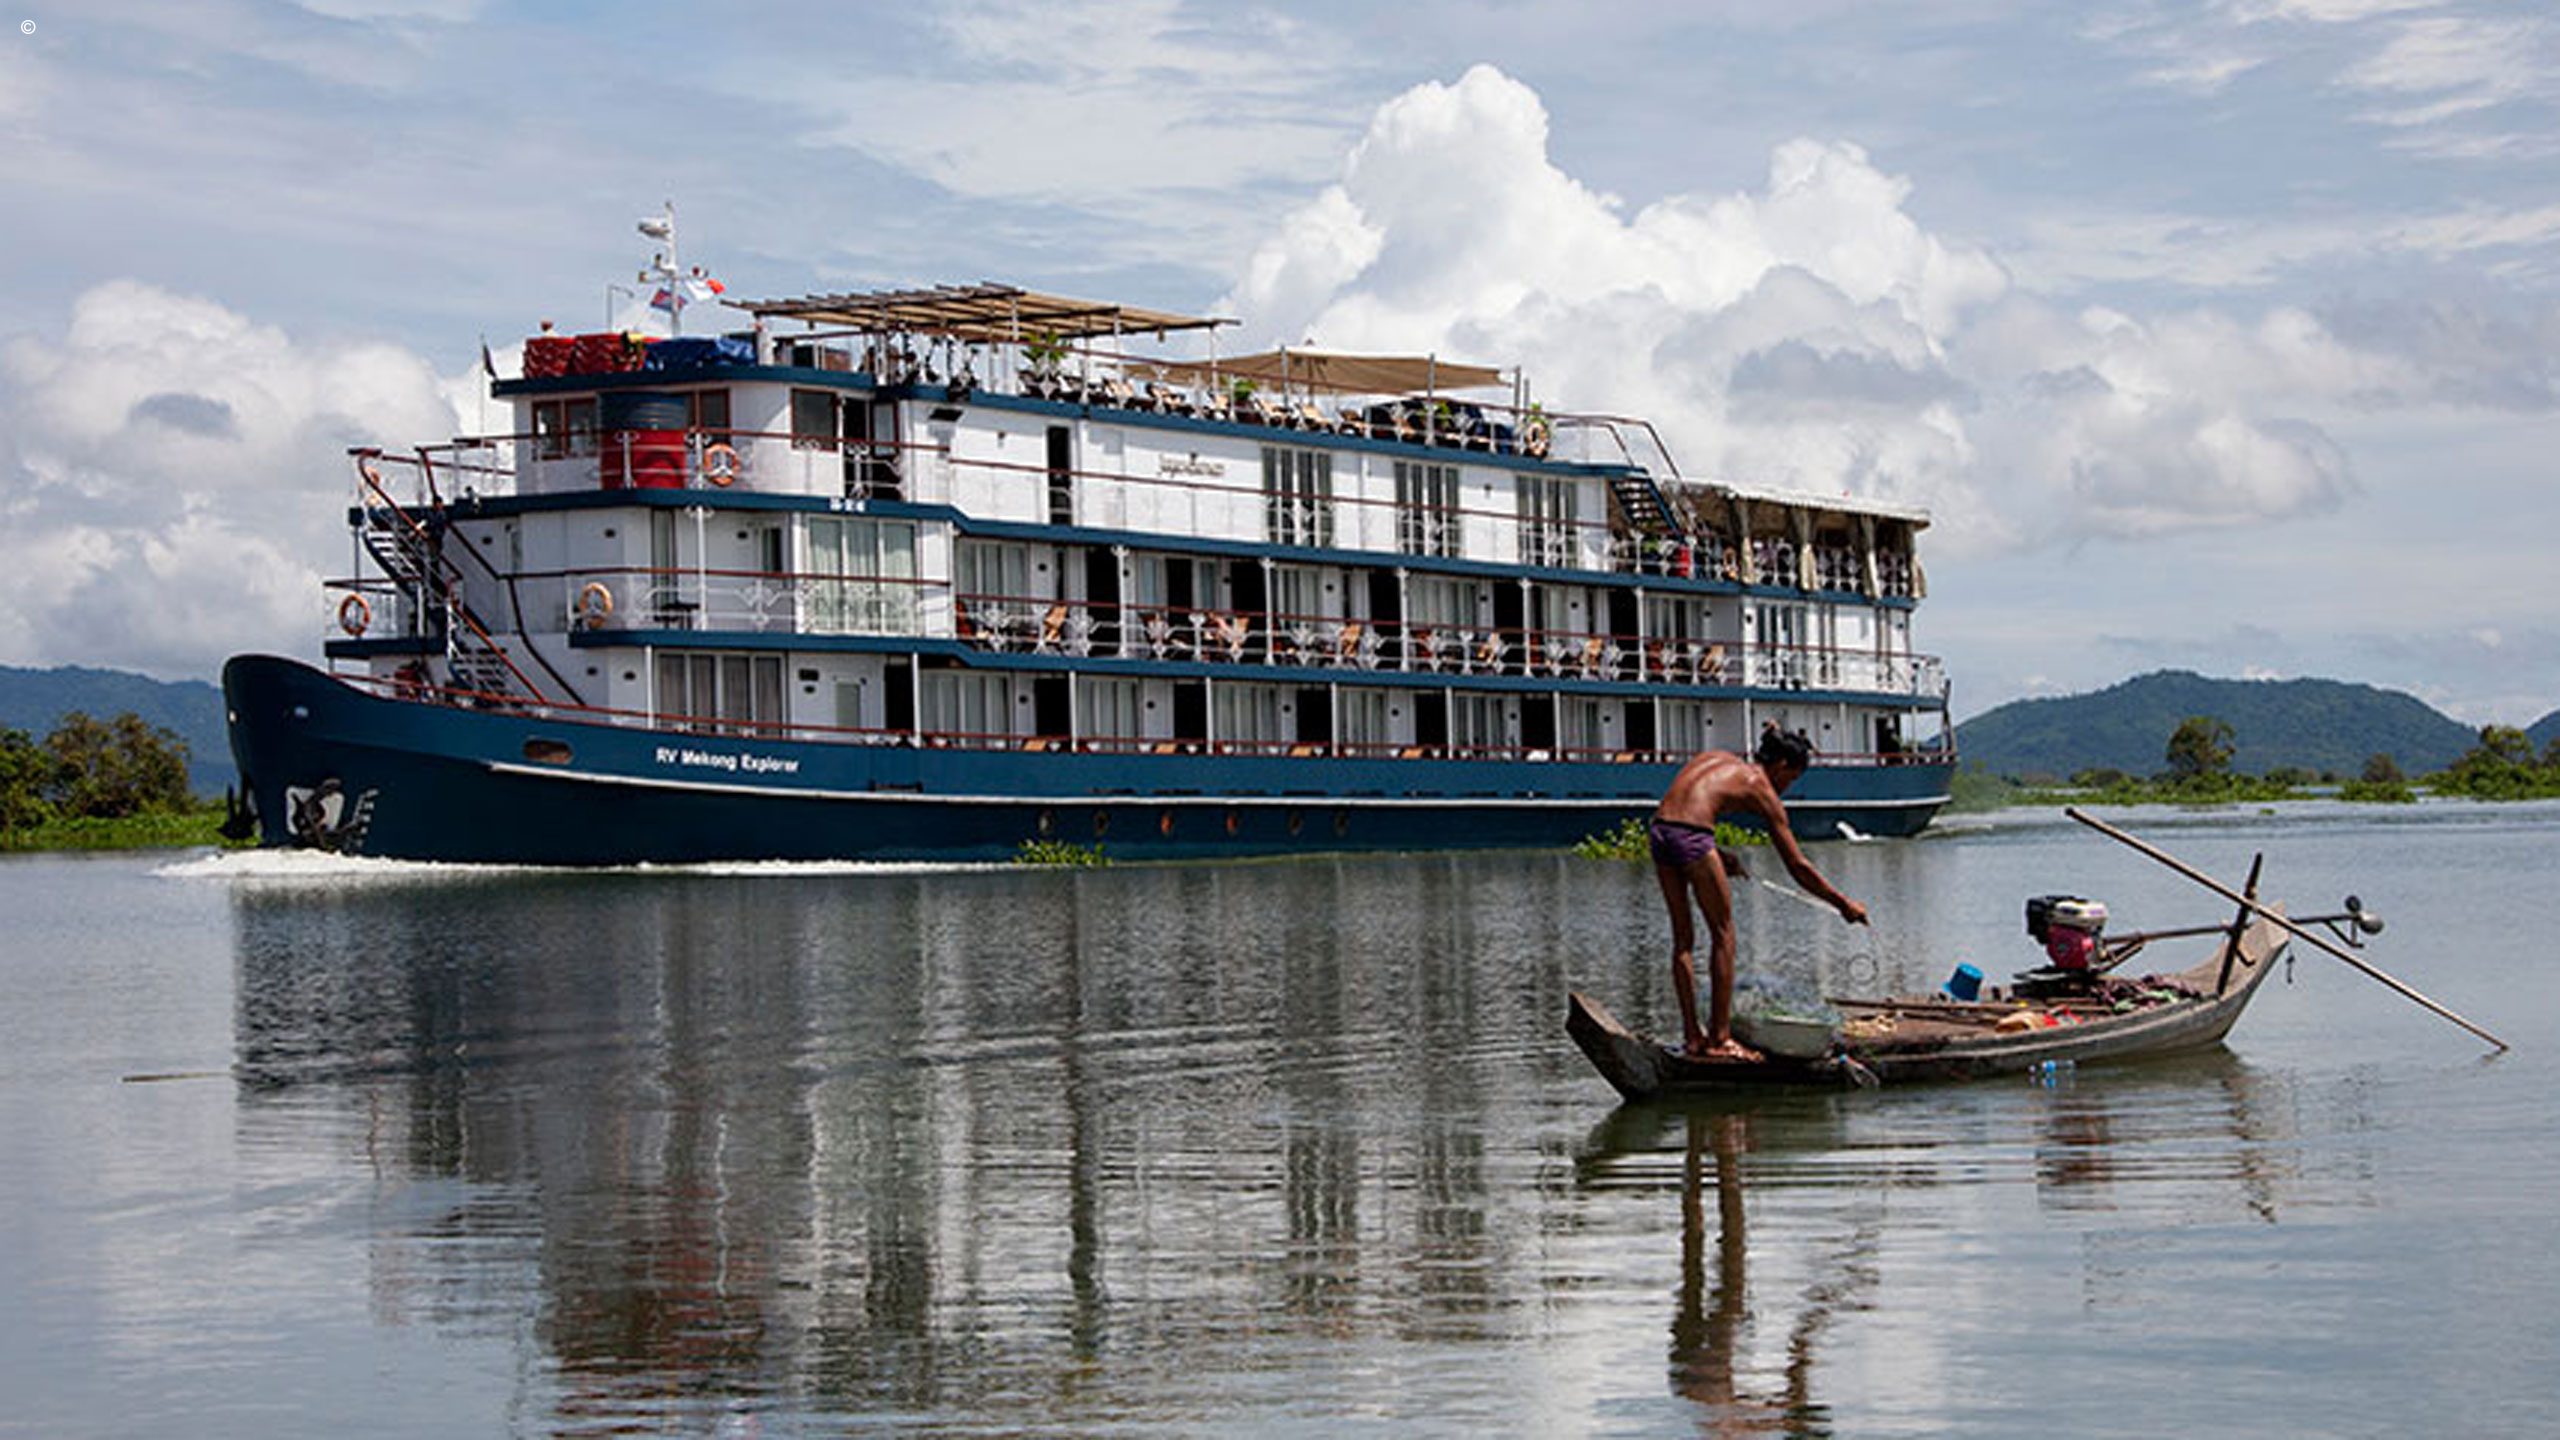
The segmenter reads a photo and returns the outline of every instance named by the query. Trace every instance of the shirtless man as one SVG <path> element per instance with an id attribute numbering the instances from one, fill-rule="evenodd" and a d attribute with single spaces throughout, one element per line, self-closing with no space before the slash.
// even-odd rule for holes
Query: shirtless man
<path id="1" fill-rule="evenodd" d="M 1849 924 L 1866 924 L 1866 909 L 1834 888 L 1807 860 L 1790 829 L 1780 796 L 1809 766 L 1814 749 L 1805 737 L 1770 728 L 1764 732 L 1753 762 L 1720 750 L 1702 753 L 1686 764 L 1673 780 L 1648 826 L 1649 847 L 1673 928 L 1672 973 L 1685 1031 L 1685 1053 L 1697 1059 L 1759 1060 L 1758 1053 L 1734 1040 L 1730 1030 L 1736 948 L 1728 870 L 1742 874 L 1738 858 L 1719 853 L 1713 830 L 1720 816 L 1758 816 L 1784 866 L 1800 887 L 1834 907 Z M 1702 1030 L 1698 1019 L 1694 959 L 1695 927 L 1689 908 L 1692 893 L 1709 926 L 1711 995 L 1708 1025 Z"/>

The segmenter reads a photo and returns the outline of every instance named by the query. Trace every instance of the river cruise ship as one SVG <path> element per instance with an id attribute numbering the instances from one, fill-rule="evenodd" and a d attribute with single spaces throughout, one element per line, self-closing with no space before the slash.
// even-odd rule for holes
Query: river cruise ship
<path id="1" fill-rule="evenodd" d="M 1821 754 L 1788 799 L 1800 836 L 1913 834 L 1946 799 L 1953 760 L 1942 667 L 1913 646 L 1922 512 L 1684 477 L 1647 421 L 1534 403 L 1523 375 L 1440 358 L 1285 351 L 1217 356 L 1216 320 L 986 283 L 740 303 L 753 324 L 718 337 L 541 334 L 525 342 L 521 376 L 494 382 L 506 433 L 352 453 L 351 573 L 335 580 L 326 669 L 267 655 L 232 659 L 223 680 L 248 823 L 270 843 L 428 860 L 590 865 L 738 860 L 1008 860 L 1040 841 L 1126 858 L 1568 844 L 1646 812 L 1682 760 L 1708 747 L 1748 752 L 1766 726 L 1807 733 Z"/>

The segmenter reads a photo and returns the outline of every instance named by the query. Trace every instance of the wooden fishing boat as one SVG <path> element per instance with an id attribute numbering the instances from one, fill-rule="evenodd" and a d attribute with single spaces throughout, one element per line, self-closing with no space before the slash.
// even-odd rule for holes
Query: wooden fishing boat
<path id="1" fill-rule="evenodd" d="M 1771 1051 L 1760 1061 L 1697 1060 L 1631 1031 L 1595 999 L 1571 994 L 1566 1029 L 1603 1077 L 1628 1100 L 1782 1086 L 1843 1087 L 2025 1073 L 2048 1063 L 2116 1061 L 2208 1047 L 2221 1041 L 2241 1015 L 2293 934 L 2278 905 L 2245 904 L 2236 918 L 2203 959 L 2184 970 L 2098 986 L 2085 996 L 1958 1001 L 1942 996 L 1831 1002 L 1843 1016 L 1822 1054 L 1792 1057 Z"/>

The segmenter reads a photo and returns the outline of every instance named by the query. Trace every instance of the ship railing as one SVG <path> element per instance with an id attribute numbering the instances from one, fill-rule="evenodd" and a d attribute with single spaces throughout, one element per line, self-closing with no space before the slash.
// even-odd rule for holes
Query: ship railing
<path id="1" fill-rule="evenodd" d="M 1746 645 L 1735 639 L 1637 636 L 1556 628 L 1528 628 L 1127 602 L 1095 602 L 1048 596 L 963 592 L 953 596 L 953 635 L 987 651 L 1291 668 L 1318 667 L 1394 673 L 1617 681 L 1793 690 L 1820 689 L 1932 698 L 1943 688 L 1943 668 L 1935 656 L 1794 644 Z"/>
<path id="2" fill-rule="evenodd" d="M 464 566 L 452 558 L 459 554 L 471 570 L 513 594 L 517 577 L 500 572 L 487 557 L 468 545 L 444 546 L 441 533 L 417 516 L 440 506 L 442 491 L 468 485 L 459 475 L 447 472 L 440 488 L 438 474 L 446 466 L 434 450 L 421 446 L 413 457 L 393 455 L 366 446 L 350 449 L 356 477 L 355 520 L 359 544 L 369 552 L 402 602 L 395 607 L 404 635 L 442 639 L 449 663 L 541 698 L 543 690 L 463 598 Z M 535 649 L 527 653 L 563 695 L 576 698 L 575 688 Z M 394 491 L 392 475 L 411 473 L 424 502 L 404 504 Z M 342 603 L 339 620 L 353 635 L 363 628 L 347 626 L 348 612 Z"/>
<path id="3" fill-rule="evenodd" d="M 513 692 L 428 682 L 411 671 L 389 676 L 341 674 L 343 683 L 387 698 L 507 713 L 529 719 L 602 724 L 707 738 L 1022 753 L 1364 760 L 1603 764 L 1675 764 L 1691 757 L 1686 749 L 1503 741 L 1459 743 L 1414 740 L 1180 736 L 1167 734 L 1037 733 L 828 725 L 642 710 L 538 700 Z M 1952 751 L 1923 742 L 1883 752 L 1823 752 L 1815 761 L 1821 767 L 1874 767 L 1946 761 Z M 577 763 L 575 731 L 528 738 L 522 753 L 526 762 L 565 766 Z"/>
<path id="4" fill-rule="evenodd" d="M 953 455 L 944 443 L 736 428 L 693 428 L 674 438 L 644 439 L 639 432 L 549 432 L 474 436 L 419 451 L 422 460 L 437 456 L 454 495 L 587 490 L 613 485 L 717 492 L 733 488 L 951 504 L 988 518 L 1444 558 L 1493 559 L 1545 567 L 1728 582 L 1743 579 L 1738 548 L 1712 527 L 1696 526 L 1687 538 L 1629 532 L 1607 517 L 1530 515 L 1502 505 L 1420 505 L 1392 496 L 1333 493 L 1274 500 L 1255 468 L 1248 483 L 1197 472 L 1226 462 L 1186 462 L 1180 472 L 1153 475 Z M 1800 580 L 1791 541 L 1754 540 L 1755 574 L 1766 583 L 1794 586 Z M 1878 548 L 1875 595 L 1906 598 L 1916 593 L 1916 567 L 1908 553 Z M 1866 568 L 1855 550 L 1823 556 L 1819 586 L 1845 593 L 1867 593 Z M 1642 424 L 1589 416 L 1593 426 Z"/>
<path id="5" fill-rule="evenodd" d="M 1222 666 L 1657 683 L 1933 697 L 1943 689 L 1944 669 L 1936 656 L 1800 644 L 1748 644 L 1732 639 L 1629 635 L 1610 632 L 1171 605 L 1145 601 L 1098 602 L 1046 595 L 954 591 L 947 582 L 904 575 L 777 572 L 620 566 L 524 574 L 523 580 L 553 582 L 556 628 L 950 637 L 987 652 L 1207 663 Z"/>
<path id="6" fill-rule="evenodd" d="M 703 567 L 667 568 L 618 566 L 524 573 L 525 579 L 552 583 L 554 628 L 588 630 L 639 628 L 764 633 L 920 635 L 927 632 L 948 584 L 900 575 L 752 571 Z"/>
<path id="7" fill-rule="evenodd" d="M 842 437 L 836 434 L 697 426 L 675 431 L 550 430 L 473 435 L 423 451 L 447 457 L 444 463 L 476 494 L 556 493 L 619 488 L 719 491 L 733 488 L 779 490 L 875 499 L 908 498 L 909 475 L 941 459 L 945 448 L 934 442 Z"/>

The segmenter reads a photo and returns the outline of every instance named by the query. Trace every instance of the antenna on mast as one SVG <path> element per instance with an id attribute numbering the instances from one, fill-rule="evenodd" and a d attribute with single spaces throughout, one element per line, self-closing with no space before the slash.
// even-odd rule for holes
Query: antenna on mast
<path id="1" fill-rule="evenodd" d="M 650 265 L 639 272 L 636 278 L 642 286 L 654 283 L 659 287 L 649 302 L 653 308 L 662 308 L 669 314 L 672 333 L 681 335 L 681 314 L 685 298 L 682 288 L 683 273 L 680 268 L 673 201 L 666 200 L 659 215 L 642 217 L 635 225 L 639 234 L 662 243 L 665 248 L 654 256 Z"/>

